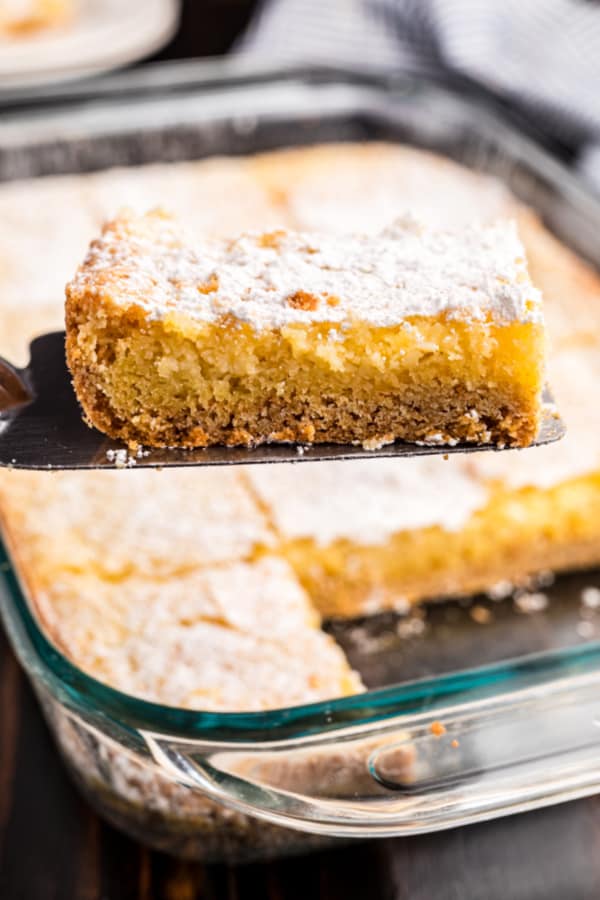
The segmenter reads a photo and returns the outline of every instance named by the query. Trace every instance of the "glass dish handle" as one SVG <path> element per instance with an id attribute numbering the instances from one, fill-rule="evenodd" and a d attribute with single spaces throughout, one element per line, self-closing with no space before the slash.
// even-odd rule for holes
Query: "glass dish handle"
<path id="1" fill-rule="evenodd" d="M 281 825 L 321 834 L 359 837 L 410 834 L 442 829 L 578 797 L 600 790 L 600 672 L 591 672 L 487 698 L 468 700 L 445 708 L 395 716 L 366 726 L 348 727 L 293 740 L 238 744 L 185 740 L 145 733 L 145 738 L 155 762 L 173 778 L 237 810 Z"/>

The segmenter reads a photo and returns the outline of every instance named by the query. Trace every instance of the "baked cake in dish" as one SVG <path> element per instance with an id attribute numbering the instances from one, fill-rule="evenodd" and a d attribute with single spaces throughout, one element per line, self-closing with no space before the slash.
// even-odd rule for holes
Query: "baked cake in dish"
<path id="1" fill-rule="evenodd" d="M 494 588 L 497 583 L 519 583 L 526 574 L 596 564 L 599 560 L 600 472 L 591 468 L 593 455 L 600 452 L 600 442 L 577 458 L 577 446 L 587 432 L 584 422 L 569 435 L 571 458 L 543 450 L 543 458 L 526 466 L 513 458 L 514 471 L 510 477 L 495 453 L 490 461 L 477 457 L 475 461 L 426 459 L 390 460 L 337 463 L 320 463 L 302 468 L 302 489 L 294 488 L 293 479 L 299 476 L 287 467 L 248 467 L 246 476 L 276 530 L 278 552 L 288 560 L 323 616 L 341 618 L 369 615 L 388 608 L 403 612 L 412 604 L 424 600 L 469 594 Z M 599 347 L 592 350 L 600 362 Z"/>
<path id="2" fill-rule="evenodd" d="M 564 440 L 529 453 L 514 451 L 401 461 L 372 461 L 291 467 L 220 470 L 42 473 L 1 471 L 0 502 L 4 533 L 35 608 L 43 611 L 48 633 L 77 664 L 107 681 L 113 678 L 60 629 L 76 614 L 71 604 L 59 604 L 52 584 L 100 581 L 107 624 L 112 604 L 120 605 L 125 582 L 166 588 L 170 579 L 200 579 L 200 570 L 258 565 L 265 557 L 285 562 L 308 595 L 316 616 L 353 616 L 492 587 L 543 570 L 600 564 L 600 279 L 596 271 L 555 238 L 497 179 L 471 171 L 449 160 L 402 146 L 371 144 L 320 147 L 271 153 L 248 159 L 214 160 L 0 184 L 0 353 L 24 361 L 28 340 L 40 331 L 62 327 L 64 312 L 62 289 L 103 220 L 126 202 L 140 214 L 157 202 L 171 207 L 191 231 L 219 236 L 259 225 L 265 233 L 280 229 L 336 234 L 349 230 L 379 233 L 403 209 L 441 229 L 514 218 L 526 252 L 531 278 L 544 294 L 544 312 L 551 347 L 548 376 L 568 429 Z M 41 213 L 40 196 L 65 210 L 58 236 Z M 239 619 L 242 592 L 228 593 L 228 618 Z M 136 695 L 147 687 L 131 668 L 128 692 Z M 83 588 L 78 617 L 93 602 L 92 591 Z"/>
<path id="3" fill-rule="evenodd" d="M 4 533 L 34 611 L 50 639 L 80 668 L 106 683 L 165 703 L 224 711 L 274 707 L 360 690 L 360 682 L 331 643 L 319 640 L 318 611 L 337 616 L 365 614 L 520 579 L 539 570 L 600 565 L 600 279 L 596 271 L 564 246 L 497 180 L 426 152 L 389 144 L 345 144 L 276 152 L 245 159 L 209 160 L 0 184 L 0 354 L 26 363 L 28 341 L 40 332 L 64 327 L 64 286 L 102 222 L 125 203 L 141 214 L 156 204 L 168 205 L 193 231 L 218 236 L 246 229 L 378 233 L 403 209 L 441 228 L 515 218 L 534 282 L 542 290 L 551 348 L 548 374 L 569 430 L 564 440 L 530 453 L 515 451 L 401 461 L 393 470 L 383 461 L 298 466 L 289 477 L 282 466 L 232 472 L 225 469 L 109 472 L 0 472 L 0 510 Z M 114 742 L 78 730 L 73 718 L 65 714 L 54 722 L 62 748 L 87 791 L 114 822 L 135 821 L 141 838 L 162 834 L 162 849 L 220 859 L 225 845 L 241 857 L 295 847 L 295 833 L 247 817 L 157 773 Z M 324 759 L 311 747 L 303 759 L 268 759 L 264 781 L 292 791 L 349 796 L 364 789 L 365 756 L 336 743 Z M 165 678 L 167 667 L 175 667 L 177 679 Z M 288 633 L 299 631 L 298 647 Z"/>
<path id="4" fill-rule="evenodd" d="M 140 217 L 123 215 L 106 226 L 66 291 L 67 357 L 77 393 L 89 422 L 113 437 L 154 446 L 205 446 L 216 443 L 251 445 L 267 441 L 363 443 L 367 448 L 398 439 L 452 444 L 463 441 L 527 447 L 538 433 L 544 364 L 544 339 L 541 296 L 528 277 L 524 251 L 513 225 L 507 223 L 450 231 L 434 230 L 406 216 L 375 236 L 310 234 L 280 230 L 225 240 L 191 237 L 171 218 L 157 212 Z"/>

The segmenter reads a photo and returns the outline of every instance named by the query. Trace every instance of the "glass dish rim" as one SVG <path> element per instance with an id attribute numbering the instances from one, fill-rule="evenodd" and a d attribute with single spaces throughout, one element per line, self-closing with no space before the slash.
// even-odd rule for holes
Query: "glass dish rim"
<path id="1" fill-rule="evenodd" d="M 512 691 L 530 684 L 532 678 L 539 683 L 592 668 L 600 672 L 600 641 L 555 651 L 545 651 L 491 664 L 312 703 L 254 712 L 218 712 L 194 710 L 154 703 L 118 690 L 90 676 L 72 662 L 45 636 L 32 611 L 3 539 L 0 534 L 0 574 L 8 595 L 7 628 L 23 665 L 34 680 L 40 679 L 55 696 L 85 713 L 104 716 L 136 729 L 191 738 L 224 739 L 234 741 L 292 738 L 381 722 L 399 715 L 441 708 L 449 698 L 472 698 L 498 693 L 497 686 L 501 683 Z M 445 94 L 454 101 L 477 103 L 505 129 L 521 140 L 529 142 L 546 163 L 563 176 L 566 188 L 584 195 L 581 181 L 528 136 L 519 134 L 511 120 L 491 104 L 482 105 L 477 93 L 461 97 L 451 85 L 408 73 L 396 73 L 391 76 L 335 67 L 313 66 L 268 67 L 249 65 L 246 60 L 236 73 L 248 77 L 292 77 L 326 76 L 371 85 L 386 90 L 402 79 Z M 232 63 L 186 62 L 184 66 L 176 64 L 157 64 L 156 69 L 168 75 L 168 70 L 198 75 L 189 87 L 202 90 L 202 76 L 207 75 L 207 83 L 226 81 L 237 69 Z M 127 75 L 117 74 L 100 79 L 99 83 L 116 89 L 126 81 Z M 60 88 L 51 93 L 60 100 Z M 94 84 L 83 88 L 93 94 Z M 600 204 L 592 200 L 592 204 L 600 213 Z M 183 78 L 178 87 L 185 87 L 187 81 Z"/>

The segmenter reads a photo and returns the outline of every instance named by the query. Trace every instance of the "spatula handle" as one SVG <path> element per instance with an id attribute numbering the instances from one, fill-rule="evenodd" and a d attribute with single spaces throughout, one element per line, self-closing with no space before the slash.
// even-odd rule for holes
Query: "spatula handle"
<path id="1" fill-rule="evenodd" d="M 25 378 L 23 371 L 17 368 L 7 361 L 0 357 L 0 413 L 4 412 L 23 405 L 31 401 L 32 395 Z"/>

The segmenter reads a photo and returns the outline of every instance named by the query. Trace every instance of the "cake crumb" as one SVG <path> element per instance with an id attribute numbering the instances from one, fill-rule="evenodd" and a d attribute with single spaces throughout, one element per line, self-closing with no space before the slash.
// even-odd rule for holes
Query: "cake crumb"
<path id="1" fill-rule="evenodd" d="M 548 596 L 540 592 L 531 593 L 525 592 L 514 598 L 514 603 L 519 612 L 526 614 L 534 614 L 546 610 L 548 603 Z"/>
<path id="2" fill-rule="evenodd" d="M 594 623 L 588 620 L 583 620 L 578 623 L 576 627 L 577 634 L 584 639 L 594 637 L 596 630 Z"/>
<path id="3" fill-rule="evenodd" d="M 481 625 L 489 624 L 493 618 L 492 612 L 486 607 L 479 605 L 475 605 L 470 608 L 469 613 L 472 620 Z"/>
<path id="4" fill-rule="evenodd" d="M 315 311 L 319 305 L 319 298 L 313 294 L 302 290 L 300 290 L 288 296 L 287 301 L 288 305 L 293 308 L 308 311 Z"/>
<path id="5" fill-rule="evenodd" d="M 588 609 L 595 610 L 600 609 L 600 588 L 593 586 L 587 586 L 581 592 L 581 601 L 584 607 Z"/>
<path id="6" fill-rule="evenodd" d="M 265 249 L 279 249 L 283 237 L 285 237 L 286 233 L 284 229 L 275 229 L 277 230 L 262 233 L 258 238 L 258 245 Z"/>
<path id="7" fill-rule="evenodd" d="M 369 438 L 363 441 L 362 444 L 363 449 L 371 451 L 381 449 L 382 447 L 394 442 L 394 436 L 389 434 L 381 436 Z"/>
<path id="8" fill-rule="evenodd" d="M 349 636 L 356 648 L 363 654 L 367 655 L 380 653 L 390 648 L 394 643 L 394 635 L 388 631 L 377 634 L 371 634 L 366 627 L 359 626 L 351 631 Z"/>
<path id="9" fill-rule="evenodd" d="M 440 737 L 446 734 L 446 727 L 441 722 L 436 720 L 436 721 L 432 722 L 430 726 L 430 732 L 436 737 Z"/>
<path id="10" fill-rule="evenodd" d="M 511 582 L 507 580 L 502 580 L 493 585 L 486 591 L 486 595 L 490 600 L 499 601 L 506 599 L 514 593 L 515 589 L 515 585 Z"/>
<path id="11" fill-rule="evenodd" d="M 117 469 L 118 468 L 130 468 L 136 465 L 136 457 L 129 455 L 127 449 L 122 448 L 117 450 L 112 449 L 106 450 L 106 456 L 109 462 L 114 462 Z"/>
<path id="12" fill-rule="evenodd" d="M 411 616 L 398 622 L 396 629 L 397 636 L 403 639 L 422 635 L 426 629 L 426 624 L 424 620 L 416 616 Z"/>
<path id="13" fill-rule="evenodd" d="M 549 587 L 553 585 L 556 579 L 555 573 L 551 570 L 542 570 L 533 576 L 532 577 L 532 583 L 538 588 Z"/>
<path id="14" fill-rule="evenodd" d="M 212 273 L 207 281 L 203 283 L 198 284 L 197 287 L 198 292 L 204 294 L 216 293 L 219 289 L 219 281 L 218 277 L 216 273 Z"/>

